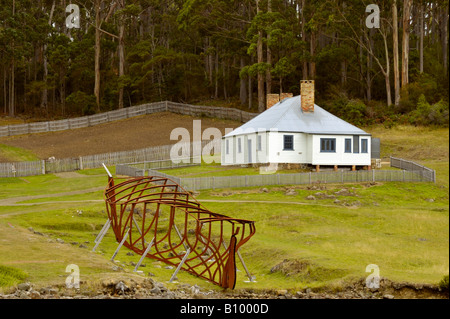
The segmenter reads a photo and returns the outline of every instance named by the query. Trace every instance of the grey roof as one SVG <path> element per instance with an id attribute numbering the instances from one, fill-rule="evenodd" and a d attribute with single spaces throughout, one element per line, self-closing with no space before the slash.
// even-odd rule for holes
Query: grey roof
<path id="1" fill-rule="evenodd" d="M 284 99 L 246 123 L 224 136 L 225 137 L 250 133 L 257 131 L 268 131 L 275 130 L 281 132 L 298 132 L 312 134 L 354 135 L 371 135 L 328 112 L 315 104 L 313 113 L 303 113 L 300 106 L 301 100 L 301 95 Z"/>

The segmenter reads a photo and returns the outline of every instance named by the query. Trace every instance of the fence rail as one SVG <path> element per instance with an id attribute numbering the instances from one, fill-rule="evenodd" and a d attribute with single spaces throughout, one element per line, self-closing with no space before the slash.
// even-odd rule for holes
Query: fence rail
<path id="1" fill-rule="evenodd" d="M 189 151 L 189 156 L 197 154 L 202 154 L 202 149 L 212 141 L 203 141 L 200 143 L 191 143 L 179 144 L 175 149 L 173 145 L 168 145 L 158 146 L 135 150 L 83 156 L 75 158 L 54 159 L 50 159 L 38 161 L 28 162 L 0 163 L 0 177 L 21 177 L 54 173 L 67 172 L 85 169 L 101 168 L 103 163 L 107 166 L 128 163 L 147 163 L 145 169 L 149 168 L 158 169 L 179 167 L 189 165 L 185 163 L 186 159 L 177 154 L 170 154 L 175 150 L 183 148 L 186 152 Z M 215 150 L 220 150 L 220 141 L 214 140 L 213 146 Z M 199 162 L 198 160 L 193 162 Z"/>
<path id="2" fill-rule="evenodd" d="M 422 176 L 422 178 L 428 181 L 436 183 L 436 174 L 435 170 L 429 168 L 411 161 L 399 158 L 394 157 L 390 157 L 390 166 L 393 167 L 408 171 L 413 171 Z"/>
<path id="3" fill-rule="evenodd" d="M 116 166 L 116 173 L 134 177 L 147 175 L 165 177 L 173 180 L 188 190 L 193 191 L 205 189 L 250 187 L 274 185 L 292 185 L 303 184 L 330 183 L 334 184 L 339 183 L 381 182 L 391 182 L 395 181 L 406 182 L 429 182 L 429 178 L 420 171 L 416 170 L 409 171 L 403 170 L 399 171 L 393 170 L 348 171 L 332 172 L 316 172 L 285 174 L 268 174 L 252 175 L 230 176 L 216 176 L 189 178 L 178 177 L 163 173 L 153 169 L 145 169 L 141 166 L 134 164 L 125 164 Z"/>
<path id="4" fill-rule="evenodd" d="M 49 132 L 88 127 L 115 121 L 153 113 L 168 111 L 174 113 L 195 116 L 205 116 L 246 122 L 259 114 L 242 111 L 238 109 L 218 107 L 191 105 L 167 101 L 155 102 L 102 113 L 93 115 L 69 119 L 53 121 L 31 123 L 0 126 L 0 137 L 9 136 Z"/>

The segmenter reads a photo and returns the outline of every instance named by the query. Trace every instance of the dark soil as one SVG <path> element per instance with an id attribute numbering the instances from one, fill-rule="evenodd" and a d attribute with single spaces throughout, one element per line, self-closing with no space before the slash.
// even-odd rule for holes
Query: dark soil
<path id="1" fill-rule="evenodd" d="M 179 140 L 170 140 L 170 134 L 174 128 L 186 128 L 190 133 L 191 140 L 193 136 L 193 120 L 200 119 L 202 132 L 207 128 L 217 128 L 224 134 L 226 128 L 236 128 L 242 124 L 236 121 L 207 118 L 199 118 L 167 112 L 162 112 L 94 126 L 90 127 L 63 131 L 34 134 L 0 138 L 0 143 L 29 150 L 42 160 L 50 157 L 61 158 L 66 158 L 138 149 L 155 146 L 174 144 Z M 0 161 L 6 161 L 0 157 Z"/>

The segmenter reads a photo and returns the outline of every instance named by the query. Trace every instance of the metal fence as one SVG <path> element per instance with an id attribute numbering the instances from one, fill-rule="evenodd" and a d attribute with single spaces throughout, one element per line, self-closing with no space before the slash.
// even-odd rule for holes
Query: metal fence
<path id="1" fill-rule="evenodd" d="M 250 187 L 276 185 L 318 184 L 321 183 L 325 184 L 348 183 L 373 182 L 429 182 L 428 177 L 419 171 L 393 170 L 370 170 L 327 172 L 313 172 L 303 173 L 281 174 L 239 175 L 241 176 L 216 176 L 189 178 L 178 177 L 163 173 L 153 169 L 145 169 L 134 164 L 116 165 L 116 173 L 133 177 L 149 175 L 154 176 L 159 176 L 171 179 L 181 185 L 188 190 L 193 191 L 205 189 Z"/>
<path id="2" fill-rule="evenodd" d="M 390 166 L 393 167 L 412 172 L 416 172 L 414 173 L 420 175 L 424 180 L 436 183 L 436 174 L 435 170 L 429 168 L 411 161 L 399 158 L 391 157 L 390 158 Z"/>
<path id="3" fill-rule="evenodd" d="M 167 111 L 175 113 L 196 116 L 205 116 L 246 122 L 259 114 L 242 111 L 237 109 L 219 107 L 203 106 L 184 104 L 167 101 L 161 102 L 149 103 L 88 116 L 62 120 L 1 126 L 0 127 L 0 137 L 57 131 L 87 127 L 143 115 Z"/>

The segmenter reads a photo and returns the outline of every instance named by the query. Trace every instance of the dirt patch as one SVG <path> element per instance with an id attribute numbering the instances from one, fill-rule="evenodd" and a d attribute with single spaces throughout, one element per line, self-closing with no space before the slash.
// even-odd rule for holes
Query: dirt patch
<path id="1" fill-rule="evenodd" d="M 200 118 L 166 112 L 162 112 L 99 125 L 90 127 L 63 131 L 34 134 L 0 138 L 0 143 L 29 150 L 42 160 L 50 157 L 61 158 L 67 158 L 113 152 L 139 149 L 148 147 L 173 144 L 178 141 L 170 141 L 170 134 L 174 128 L 186 128 L 190 133 L 191 139 L 193 135 L 193 120 Z M 210 127 L 217 128 L 224 134 L 226 128 L 236 128 L 243 123 L 235 121 L 207 118 L 201 118 L 201 124 L 202 131 Z M 0 161 L 6 159 L 0 157 Z"/>

